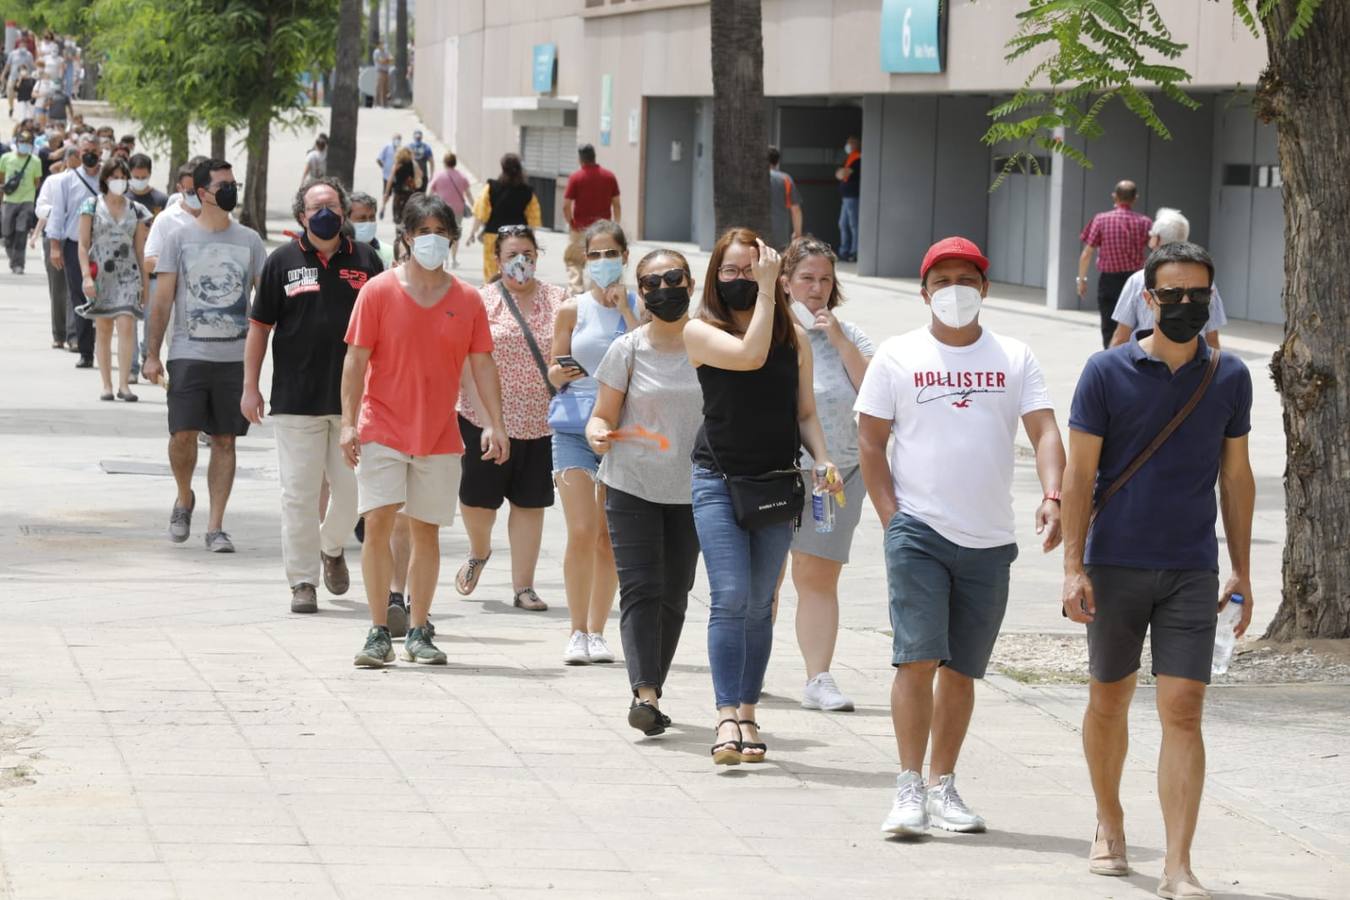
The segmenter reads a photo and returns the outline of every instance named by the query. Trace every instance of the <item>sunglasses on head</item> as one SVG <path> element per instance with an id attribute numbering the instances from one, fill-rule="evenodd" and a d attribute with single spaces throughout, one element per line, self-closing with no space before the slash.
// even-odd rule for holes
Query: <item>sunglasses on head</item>
<path id="1" fill-rule="evenodd" d="M 1210 303 L 1213 292 L 1212 287 L 1192 287 L 1190 288 L 1158 288 L 1151 291 L 1159 303 L 1164 305 L 1177 304 L 1188 298 L 1193 303 Z"/>
<path id="2" fill-rule="evenodd" d="M 532 237 L 534 232 L 528 225 L 505 225 L 498 228 L 497 233 L 500 238 L 506 238 L 519 236 Z"/>
<path id="3" fill-rule="evenodd" d="M 674 268 L 658 274 L 649 274 L 641 276 L 638 280 L 639 285 L 645 290 L 649 291 L 659 289 L 664 281 L 665 286 L 676 287 L 683 283 L 686 279 L 688 273 L 684 269 Z"/>

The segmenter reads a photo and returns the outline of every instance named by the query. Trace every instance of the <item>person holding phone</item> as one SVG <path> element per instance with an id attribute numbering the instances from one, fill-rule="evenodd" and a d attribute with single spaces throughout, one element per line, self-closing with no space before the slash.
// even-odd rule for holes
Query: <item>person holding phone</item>
<path id="1" fill-rule="evenodd" d="M 614 655 L 602 635 L 613 605 L 617 583 L 614 557 L 605 517 L 605 487 L 596 480 L 601 458 L 588 442 L 585 430 L 596 400 L 598 384 L 593 375 L 615 339 L 640 325 L 638 296 L 624 287 L 623 274 L 628 258 L 627 239 L 618 223 L 600 219 L 585 230 L 582 241 L 590 290 L 567 299 L 559 308 L 554 325 L 549 381 L 560 391 L 551 408 L 553 478 L 562 502 L 568 534 L 563 564 L 564 583 L 570 615 L 570 635 L 562 658 L 567 665 L 614 662 Z"/>

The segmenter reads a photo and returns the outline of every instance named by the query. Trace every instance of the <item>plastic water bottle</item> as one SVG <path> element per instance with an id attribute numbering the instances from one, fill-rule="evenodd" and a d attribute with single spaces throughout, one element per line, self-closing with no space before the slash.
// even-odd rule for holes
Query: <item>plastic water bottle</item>
<path id="1" fill-rule="evenodd" d="M 1231 657 L 1237 640 L 1235 630 L 1242 616 L 1245 599 L 1243 595 L 1234 593 L 1218 617 L 1212 664 L 1212 674 L 1225 674 L 1228 670 Z"/>
<path id="2" fill-rule="evenodd" d="M 827 486 L 818 486 L 813 489 L 812 496 L 812 511 L 816 533 L 829 533 L 833 531 L 835 520 L 835 503 L 833 494 Z M 815 466 L 815 474 L 818 479 L 823 481 L 827 472 L 825 465 Z"/>

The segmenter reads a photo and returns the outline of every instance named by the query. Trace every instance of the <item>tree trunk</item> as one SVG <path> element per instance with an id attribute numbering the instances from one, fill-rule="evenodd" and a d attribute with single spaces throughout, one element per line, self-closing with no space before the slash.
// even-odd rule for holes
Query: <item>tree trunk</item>
<path id="1" fill-rule="evenodd" d="M 397 106 L 408 105 L 411 101 L 411 92 L 407 77 L 409 58 L 409 45 L 407 0 L 397 0 L 396 11 L 394 59 L 395 65 L 391 86 L 391 90 Z"/>
<path id="2" fill-rule="evenodd" d="M 1346 191 L 1345 173 L 1350 170 L 1350 59 L 1343 51 L 1350 42 L 1350 3 L 1322 2 L 1305 34 L 1291 41 L 1287 36 L 1298 3 L 1281 0 L 1265 22 L 1269 61 L 1259 94 L 1262 114 L 1277 124 L 1285 220 L 1284 339 L 1270 367 L 1282 400 L 1287 449 L 1285 481 L 1287 533 L 1283 564 L 1283 601 L 1266 635 L 1274 639 L 1350 637 L 1350 457 L 1350 321 L 1344 294 L 1350 281 L 1350 257 L 1327 249 L 1330 237 L 1350 230 L 1350 192 Z"/>
<path id="3" fill-rule="evenodd" d="M 338 33 L 332 89 L 329 99 L 331 114 L 327 167 L 328 173 L 339 179 L 350 188 L 354 182 L 357 131 L 360 101 L 357 81 L 361 58 L 361 32 L 362 0 L 340 0 Z"/>
<path id="4" fill-rule="evenodd" d="M 262 238 L 267 239 L 266 219 L 268 159 L 270 144 L 270 128 L 272 121 L 272 110 L 265 105 L 250 116 L 247 140 L 248 158 L 245 176 L 245 190 L 239 214 L 240 223 L 255 230 Z"/>
<path id="5" fill-rule="evenodd" d="M 177 171 L 188 159 L 190 154 L 189 121 L 185 118 L 171 130 L 170 139 L 169 165 L 166 172 L 166 191 L 172 194 L 178 190 L 177 182 L 178 178 Z"/>
<path id="6" fill-rule="evenodd" d="M 748 227 L 767 237 L 771 233 L 764 119 L 762 17 L 760 0 L 711 0 L 711 58 L 713 82 L 713 185 L 715 228 L 719 234 L 732 227 Z"/>
<path id="7" fill-rule="evenodd" d="M 223 127 L 215 127 L 210 130 L 211 157 L 215 159 L 225 159 L 227 151 L 226 148 L 226 129 Z"/>
<path id="8" fill-rule="evenodd" d="M 370 64 L 371 55 L 379 42 L 381 33 L 380 24 L 380 0 L 369 0 L 368 27 L 368 44 L 366 51 L 364 64 Z"/>

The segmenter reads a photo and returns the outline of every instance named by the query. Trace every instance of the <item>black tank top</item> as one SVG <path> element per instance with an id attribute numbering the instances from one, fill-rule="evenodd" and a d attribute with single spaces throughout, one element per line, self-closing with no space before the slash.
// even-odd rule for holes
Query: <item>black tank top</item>
<path id="1" fill-rule="evenodd" d="M 534 195 L 533 188 L 528 184 L 506 184 L 490 179 L 488 188 L 491 211 L 488 219 L 484 226 L 485 233 L 494 234 L 502 225 L 526 224 L 525 211 Z"/>
<path id="2" fill-rule="evenodd" d="M 796 347 L 784 343 L 772 347 L 764 365 L 754 371 L 731 371 L 704 364 L 696 369 L 703 394 L 703 421 L 690 458 L 696 465 L 728 475 L 755 475 L 794 467 L 797 463 L 800 445 L 798 426 L 798 359 Z"/>

